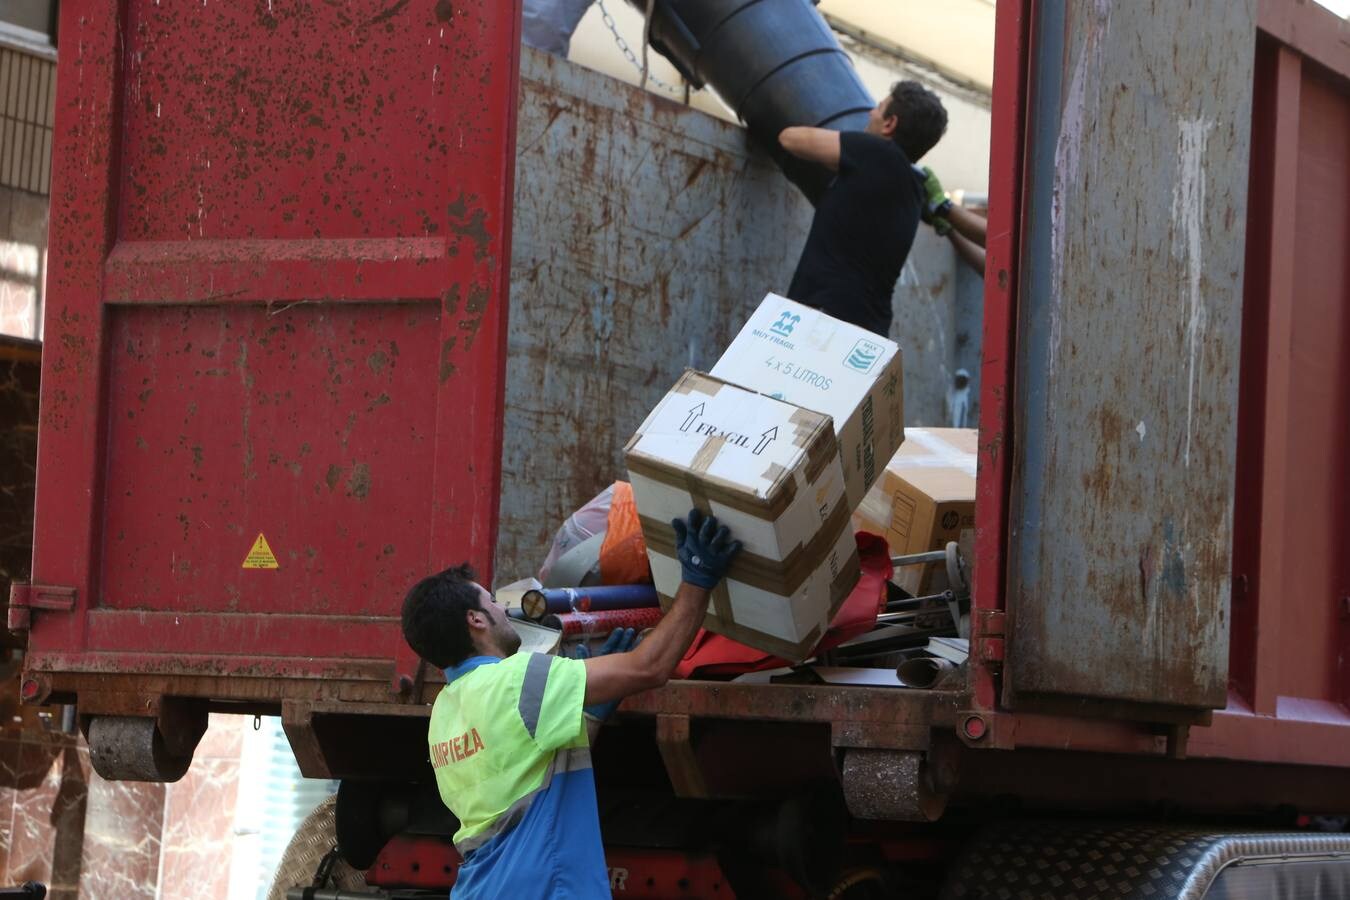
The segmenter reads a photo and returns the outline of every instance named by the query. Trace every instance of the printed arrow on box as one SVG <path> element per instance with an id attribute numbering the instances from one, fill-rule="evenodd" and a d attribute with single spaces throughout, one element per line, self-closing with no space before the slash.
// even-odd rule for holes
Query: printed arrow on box
<path id="1" fill-rule="evenodd" d="M 690 409 L 683 424 L 680 429 L 681 432 L 686 432 L 691 428 L 695 421 L 703 415 L 705 408 L 705 403 L 701 403 Z"/>
<path id="2" fill-rule="evenodd" d="M 752 453 L 754 455 L 760 455 L 770 442 L 777 438 L 777 425 L 770 429 L 766 430 L 761 436 L 759 441 Z"/>

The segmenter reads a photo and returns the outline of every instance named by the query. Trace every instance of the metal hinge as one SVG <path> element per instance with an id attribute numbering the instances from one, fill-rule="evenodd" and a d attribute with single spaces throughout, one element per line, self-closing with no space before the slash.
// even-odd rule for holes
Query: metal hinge
<path id="1" fill-rule="evenodd" d="M 76 589 L 72 587 L 15 583 L 11 585 L 7 623 L 8 629 L 12 631 L 28 630 L 31 626 L 31 614 L 34 609 L 53 611 L 73 611 L 75 607 Z"/>
<path id="2" fill-rule="evenodd" d="M 1005 612 L 998 610 L 976 610 L 976 626 L 973 636 L 973 649 L 975 657 L 981 663 L 992 666 L 1001 665 L 1005 657 Z"/>

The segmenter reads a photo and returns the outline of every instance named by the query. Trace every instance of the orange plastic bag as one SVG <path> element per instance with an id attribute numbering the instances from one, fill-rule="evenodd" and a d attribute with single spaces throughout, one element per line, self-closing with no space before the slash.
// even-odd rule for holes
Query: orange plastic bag
<path id="1" fill-rule="evenodd" d="M 607 521 L 607 532 L 602 544 L 599 567 L 602 585 L 615 585 L 651 583 L 652 577 L 643 536 L 631 486 L 628 482 L 617 481 L 614 485 Z"/>

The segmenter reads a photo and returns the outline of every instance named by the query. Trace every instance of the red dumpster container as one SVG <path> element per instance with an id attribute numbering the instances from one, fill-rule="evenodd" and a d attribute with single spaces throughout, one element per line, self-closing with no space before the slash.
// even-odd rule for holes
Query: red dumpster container
<path id="1" fill-rule="evenodd" d="M 286 697 L 394 702 L 411 691 L 417 662 L 401 640 L 397 608 L 405 586 L 442 561 L 468 559 L 489 578 L 497 512 L 519 16 L 514 4 L 427 3 L 374 5 L 166 4 L 63 3 L 51 233 L 50 291 L 33 585 L 14 592 L 9 625 L 29 629 L 27 697 L 77 696 L 82 715 L 155 715 L 200 723 L 205 703 L 278 705 Z M 153 777 L 152 735 L 144 729 L 138 770 Z"/>

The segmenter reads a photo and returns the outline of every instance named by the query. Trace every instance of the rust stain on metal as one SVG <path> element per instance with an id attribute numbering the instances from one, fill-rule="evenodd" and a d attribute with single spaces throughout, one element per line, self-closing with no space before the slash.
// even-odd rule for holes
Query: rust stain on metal
<path id="1" fill-rule="evenodd" d="M 342 477 L 343 469 L 335 464 L 330 464 L 325 477 L 325 481 L 330 491 L 335 490 Z"/>
<path id="2" fill-rule="evenodd" d="M 791 271 L 810 221 L 810 207 L 764 158 L 746 149 L 743 130 L 527 48 L 522 51 L 514 223 L 503 477 L 496 571 L 503 576 L 534 572 L 553 532 L 569 513 L 624 473 L 622 444 L 686 365 L 710 367 L 753 303 Z M 455 333 L 468 335 L 476 326 L 466 283 Z M 598 430 L 588 419 L 594 409 L 602 409 L 614 426 Z M 735 265 L 725 265 L 727 240 L 736 244 Z M 756 224 L 774 220 L 772 235 Z M 467 221 L 469 205 L 455 210 Z M 531 434 L 544 442 L 521 440 Z"/>
<path id="3" fill-rule="evenodd" d="M 353 467 L 345 485 L 348 495 L 364 500 L 369 493 L 371 482 L 370 470 L 367 464 L 357 463 Z"/>
<path id="4" fill-rule="evenodd" d="M 405 8 L 412 0 L 398 0 L 394 4 L 381 12 L 367 22 L 368 25 L 375 24 L 391 19 Z"/>
<path id="5" fill-rule="evenodd" d="M 470 289 L 465 308 L 466 312 L 473 315 L 481 315 L 483 311 L 487 308 L 489 300 L 489 293 L 485 285 L 479 284 L 474 284 Z"/>
<path id="6" fill-rule="evenodd" d="M 439 380 L 442 384 L 455 374 L 457 368 L 451 358 L 458 339 L 454 335 L 444 341 L 441 352 L 439 374 Z"/>
<path id="7" fill-rule="evenodd" d="M 469 209 L 469 203 L 478 198 L 467 198 L 462 194 L 447 206 L 447 215 L 450 220 L 449 227 L 451 232 L 468 238 L 473 242 L 475 261 L 481 262 L 486 256 L 490 247 L 491 237 L 486 225 L 486 211 L 481 208 Z"/>
<path id="8" fill-rule="evenodd" d="M 434 9 L 434 14 L 438 22 L 445 23 L 451 22 L 454 16 L 454 9 L 451 0 L 438 0 Z"/>
<path id="9" fill-rule="evenodd" d="M 453 315 L 457 313 L 461 299 L 461 289 L 459 285 L 454 285 L 444 293 L 442 300 L 444 312 L 448 315 Z"/>
<path id="10" fill-rule="evenodd" d="M 389 357 L 384 351 L 378 350 L 369 355 L 367 359 L 367 364 L 372 372 L 378 374 L 383 371 L 389 363 Z"/>

